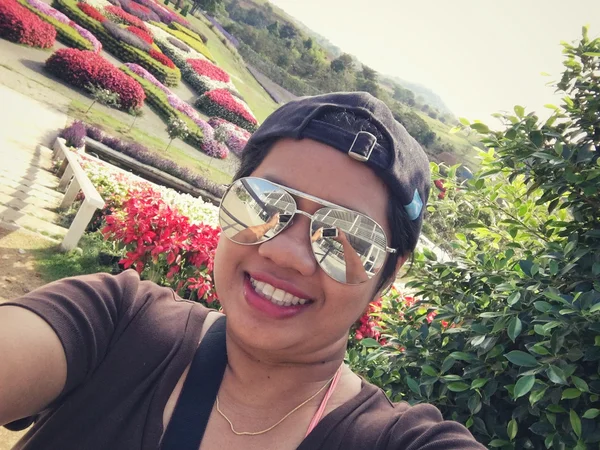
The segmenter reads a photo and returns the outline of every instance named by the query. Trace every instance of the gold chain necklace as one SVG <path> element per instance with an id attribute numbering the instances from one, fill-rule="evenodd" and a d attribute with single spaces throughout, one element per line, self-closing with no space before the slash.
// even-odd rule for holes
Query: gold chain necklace
<path id="1" fill-rule="evenodd" d="M 289 412 L 281 419 L 273 425 L 266 429 L 261 431 L 255 432 L 242 432 L 236 431 L 232 422 L 220 409 L 219 398 L 217 394 L 216 401 L 216 409 L 219 413 L 229 424 L 232 432 L 236 435 L 241 436 L 246 435 L 251 436 L 260 435 L 269 432 L 280 424 L 286 419 L 317 396 L 320 393 L 331 383 L 337 374 L 341 369 L 341 365 L 334 375 L 314 394 Z"/>

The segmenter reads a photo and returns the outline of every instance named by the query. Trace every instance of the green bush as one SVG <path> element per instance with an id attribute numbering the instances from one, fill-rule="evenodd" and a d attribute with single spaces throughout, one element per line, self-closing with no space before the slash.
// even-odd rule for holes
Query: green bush
<path id="1" fill-rule="evenodd" d="M 35 8 L 28 3 L 27 0 L 16 0 L 22 5 L 29 9 L 42 19 L 52 25 L 57 30 L 57 39 L 69 47 L 73 47 L 82 50 L 89 50 L 93 52 L 94 48 L 91 42 L 81 36 L 77 30 L 67 24 L 65 24 L 50 16 L 46 15 Z"/>
<path id="2" fill-rule="evenodd" d="M 166 31 L 192 48 L 203 55 L 210 60 L 214 62 L 214 58 L 208 49 L 203 43 L 201 39 L 200 40 L 192 36 L 186 32 L 179 31 L 179 29 L 173 29 L 166 25 L 161 23 L 155 22 L 150 22 L 151 24 L 156 26 Z"/>
<path id="3" fill-rule="evenodd" d="M 180 13 L 182 15 L 180 16 L 186 17 L 190 8 L 189 4 L 186 4 L 182 9 Z"/>
<path id="4" fill-rule="evenodd" d="M 166 93 L 148 81 L 133 72 L 125 66 L 120 67 L 120 69 L 140 83 L 147 96 L 146 100 L 149 105 L 168 123 L 174 118 L 182 120 L 186 125 L 189 131 L 183 140 L 199 150 L 203 142 L 203 134 L 201 129 L 186 115 L 175 109 L 168 101 Z"/>
<path id="5" fill-rule="evenodd" d="M 147 53 L 124 42 L 116 39 L 108 33 L 102 24 L 98 21 L 88 16 L 78 8 L 76 0 L 54 0 L 53 6 L 65 14 L 70 18 L 81 26 L 89 30 L 93 34 L 102 42 L 104 49 L 113 54 L 123 61 L 134 63 L 138 64 L 148 70 L 158 79 L 167 86 L 177 86 L 181 78 L 181 74 L 178 68 L 171 69 L 161 63 L 153 58 Z"/>
<path id="6" fill-rule="evenodd" d="M 451 262 L 440 263 L 430 250 L 419 255 L 410 286 L 422 300 L 406 312 L 401 320 L 393 304 L 384 305 L 382 334 L 388 342 L 381 347 L 372 339 L 350 350 L 349 359 L 353 366 L 397 400 L 403 399 L 412 403 L 429 402 L 440 408 L 444 416 L 467 425 L 478 440 L 490 448 L 517 449 L 576 449 L 597 448 L 600 441 L 600 153 L 599 149 L 600 97 L 598 93 L 598 72 L 600 68 L 600 39 L 590 41 L 584 28 L 584 38 L 574 46 L 565 44 L 565 71 L 557 87 L 564 93 L 564 102 L 546 122 L 517 105 L 513 114 L 498 114 L 506 129 L 496 132 L 479 122 L 468 125 L 481 134 L 488 151 L 483 153 L 482 171 L 466 184 L 459 184 L 453 168 L 447 175 L 447 191 L 460 190 L 462 205 L 454 204 L 456 217 L 467 224 L 456 232 Z M 438 316 L 429 324 L 435 311 Z"/>

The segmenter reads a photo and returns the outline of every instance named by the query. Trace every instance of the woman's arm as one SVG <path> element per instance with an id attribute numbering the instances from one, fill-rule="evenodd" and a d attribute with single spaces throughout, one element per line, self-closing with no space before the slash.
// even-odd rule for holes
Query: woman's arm
<path id="1" fill-rule="evenodd" d="M 0 425 L 35 414 L 40 411 L 57 398 L 65 385 L 67 373 L 66 356 L 62 345 L 57 335 L 48 323 L 36 314 L 24 308 L 16 306 L 5 306 L 0 309 L 0 388 Z"/>

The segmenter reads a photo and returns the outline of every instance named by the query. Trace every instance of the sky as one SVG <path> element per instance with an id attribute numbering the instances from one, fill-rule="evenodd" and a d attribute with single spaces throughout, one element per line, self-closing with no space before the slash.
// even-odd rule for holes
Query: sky
<path id="1" fill-rule="evenodd" d="M 491 113 L 512 110 L 514 105 L 519 104 L 544 116 L 550 113 L 543 105 L 549 103 L 560 104 L 560 99 L 547 84 L 558 79 L 561 73 L 563 57 L 560 41 L 572 41 L 580 38 L 582 25 L 590 24 L 590 38 L 600 37 L 600 0 L 477 0 L 269 0 L 274 4 L 361 61 L 383 74 L 396 75 L 404 79 L 421 83 L 437 93 L 457 116 L 489 122 Z M 551 77 L 541 76 L 542 72 L 550 73 Z"/>

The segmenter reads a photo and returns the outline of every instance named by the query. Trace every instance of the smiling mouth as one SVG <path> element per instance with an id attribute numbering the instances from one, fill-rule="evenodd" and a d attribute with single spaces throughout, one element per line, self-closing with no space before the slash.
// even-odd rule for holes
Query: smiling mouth
<path id="1" fill-rule="evenodd" d="M 256 293 L 265 299 L 278 306 L 289 307 L 307 305 L 313 302 L 312 300 L 298 297 L 281 289 L 279 289 L 265 282 L 256 280 L 247 274 L 249 280 Z"/>

